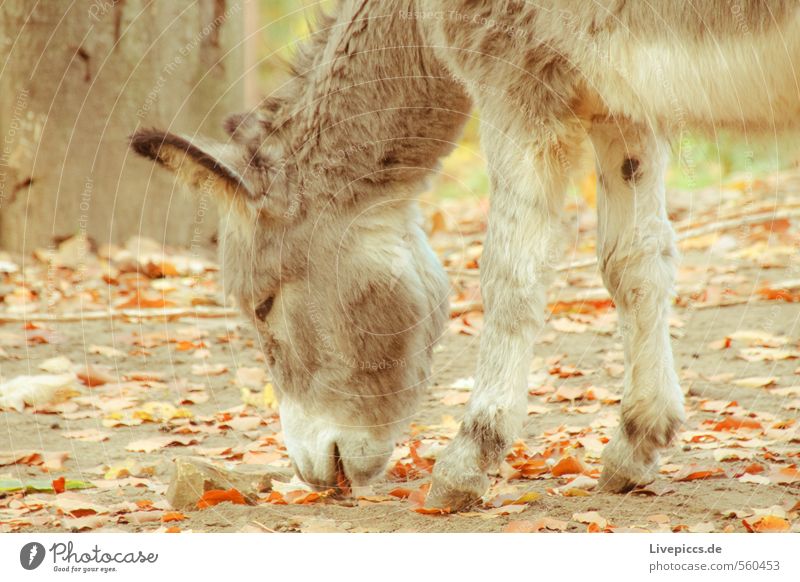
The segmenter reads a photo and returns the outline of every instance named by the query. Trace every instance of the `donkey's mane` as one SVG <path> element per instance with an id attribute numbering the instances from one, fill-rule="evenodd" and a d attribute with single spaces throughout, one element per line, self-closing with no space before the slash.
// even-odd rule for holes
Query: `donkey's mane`
<path id="1" fill-rule="evenodd" d="M 322 59 L 332 35 L 336 29 L 343 2 L 339 0 L 331 12 L 319 8 L 308 26 L 310 31 L 308 37 L 296 45 L 289 57 L 279 57 L 279 65 L 286 73 L 286 78 L 282 86 L 264 99 L 259 106 L 261 122 L 269 135 L 283 134 L 292 149 L 307 141 L 309 132 L 320 123 L 316 111 L 323 93 L 316 88 L 321 73 Z"/>
<path id="2" fill-rule="evenodd" d="M 285 66 L 292 77 L 299 80 L 307 79 L 315 67 L 316 61 L 325 48 L 329 40 L 331 32 L 337 21 L 341 6 L 340 0 L 332 13 L 319 9 L 314 18 L 308 25 L 310 32 L 308 38 L 297 44 L 291 56 L 284 61 Z"/>

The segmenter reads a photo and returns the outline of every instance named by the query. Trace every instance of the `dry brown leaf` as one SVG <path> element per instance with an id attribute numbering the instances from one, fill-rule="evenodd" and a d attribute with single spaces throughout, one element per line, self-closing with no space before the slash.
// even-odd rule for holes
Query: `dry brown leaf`
<path id="1" fill-rule="evenodd" d="M 735 380 L 732 382 L 735 386 L 750 388 L 763 388 L 772 386 L 776 384 L 779 378 L 770 376 L 768 377 L 751 377 Z"/>
<path id="2" fill-rule="evenodd" d="M 197 438 L 188 436 L 176 436 L 158 436 L 131 442 L 126 446 L 126 450 L 133 452 L 139 452 L 150 453 L 161 448 L 176 446 L 187 446 L 199 444 L 200 441 Z"/>
<path id="3" fill-rule="evenodd" d="M 590 512 L 576 513 L 573 514 L 572 519 L 581 523 L 588 524 L 596 524 L 601 530 L 606 528 L 609 522 L 596 511 L 588 511 Z"/>
<path id="4" fill-rule="evenodd" d="M 548 517 L 543 517 L 536 520 L 525 520 L 511 521 L 503 528 L 503 532 L 512 533 L 528 533 L 539 532 L 544 530 L 551 531 L 562 531 L 566 530 L 568 524 L 564 521 Z"/>

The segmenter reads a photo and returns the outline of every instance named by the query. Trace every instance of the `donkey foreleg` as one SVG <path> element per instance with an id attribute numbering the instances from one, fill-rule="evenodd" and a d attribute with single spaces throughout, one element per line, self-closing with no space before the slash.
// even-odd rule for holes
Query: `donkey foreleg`
<path id="1" fill-rule="evenodd" d="M 667 160 L 667 145 L 647 127 L 609 121 L 592 126 L 591 138 L 596 154 L 599 186 L 598 203 L 598 257 L 604 281 L 618 310 L 624 348 L 625 372 L 620 425 L 605 451 L 601 485 L 608 490 L 623 491 L 652 480 L 657 464 L 659 450 L 669 445 L 684 419 L 683 397 L 674 367 L 668 321 L 675 278 L 677 252 L 675 247 L 674 234 L 666 213 L 664 177 Z"/>
<path id="2" fill-rule="evenodd" d="M 546 278 L 553 260 L 553 245 L 561 231 L 558 217 L 567 178 L 567 161 L 564 146 L 552 136 L 534 136 L 520 133 L 513 117 L 508 115 L 495 125 L 485 115 L 482 127 L 482 145 L 487 156 L 492 193 L 488 232 L 481 261 L 481 283 L 485 314 L 475 386 L 458 434 L 436 461 L 428 506 L 461 509 L 480 498 L 489 487 L 486 472 L 498 466 L 514 439 L 518 437 L 525 416 L 527 397 L 527 379 L 535 336 L 544 319 Z"/>

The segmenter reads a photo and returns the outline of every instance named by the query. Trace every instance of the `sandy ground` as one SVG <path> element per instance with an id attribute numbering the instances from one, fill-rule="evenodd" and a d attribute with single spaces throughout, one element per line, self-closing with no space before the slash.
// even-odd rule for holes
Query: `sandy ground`
<path id="1" fill-rule="evenodd" d="M 430 479 L 429 468 L 456 430 L 473 382 L 482 318 L 480 307 L 454 318 L 436 353 L 434 382 L 426 402 L 410 423 L 373 495 L 355 499 L 333 494 L 319 498 L 305 494 L 298 483 L 280 484 L 255 505 L 220 504 L 201 510 L 171 511 L 164 496 L 176 456 L 197 455 L 228 467 L 268 465 L 289 467 L 276 412 L 268 407 L 263 358 L 253 333 L 237 316 L 212 318 L 87 320 L 26 326 L 19 322 L 0 323 L 0 376 L 5 383 L 23 377 L 67 373 L 71 387 L 49 402 L 0 408 L 0 531 L 473 531 L 800 531 L 800 487 L 800 295 L 797 221 L 769 221 L 747 228 L 697 234 L 683 242 L 676 305 L 671 323 L 676 362 L 686 397 L 687 421 L 674 446 L 663 455 L 657 482 L 644 490 L 620 496 L 596 491 L 602 449 L 617 425 L 622 387 L 622 348 L 615 317 L 595 269 L 573 269 L 556 277 L 548 292 L 553 315 L 538 337 L 529 378 L 529 411 L 524 435 L 497 474 L 483 504 L 458 515 L 425 515 L 415 511 Z M 176 306 L 220 303 L 217 274 L 212 264 L 199 277 L 180 274 L 188 263 L 168 254 L 175 267 L 142 260 L 130 269 L 131 252 L 111 261 L 116 273 L 108 280 L 94 258 L 82 275 L 73 267 L 45 268 L 31 258 L 16 273 L 8 265 L 0 291 L 8 311 L 48 297 L 47 291 L 59 290 L 61 312 L 117 306 L 133 297 L 166 297 Z M 432 244 L 453 277 L 453 303 L 471 304 L 479 297 L 475 275 L 487 205 L 465 201 L 439 211 L 459 220 L 432 236 Z M 739 186 L 721 193 L 714 189 L 671 199 L 673 219 L 688 227 L 724 216 L 750 216 L 760 213 L 765 196 Z M 566 261 L 593 256 L 593 210 L 574 208 L 567 225 Z M 769 199 L 778 209 L 799 207 L 800 175 L 782 178 L 780 196 Z M 63 492 L 14 490 L 14 483 L 47 487 L 61 476 L 93 487 Z M 66 263 L 77 251 L 70 241 L 57 250 Z M 75 375 L 88 364 L 90 381 Z M 771 182 L 758 187 L 773 193 Z"/>
<path id="2" fill-rule="evenodd" d="M 753 508 L 792 507 L 800 498 L 799 485 L 745 483 L 733 476 L 744 462 L 713 463 L 712 450 L 702 450 L 681 441 L 662 460 L 667 465 L 706 463 L 725 466 L 728 476 L 676 483 L 664 475 L 655 486 L 675 490 L 662 495 L 615 495 L 596 492 L 574 497 L 547 494 L 547 489 L 559 485 L 567 479 L 516 480 L 518 492 L 539 492 L 539 498 L 514 515 L 479 514 L 434 516 L 416 514 L 407 500 L 354 501 L 341 498 L 307 505 L 220 505 L 201 511 L 187 512 L 179 528 L 200 531 L 272 530 L 277 531 L 501 531 L 510 521 L 535 520 L 545 516 L 567 522 L 565 531 L 585 531 L 587 526 L 572 519 L 575 513 L 595 511 L 615 526 L 651 529 L 682 526 L 743 531 L 740 517 L 731 517 L 731 510 L 743 512 Z M 762 388 L 741 387 L 706 380 L 725 372 L 738 378 L 775 375 L 783 386 L 799 383 L 796 360 L 752 364 L 736 357 L 735 352 L 710 349 L 708 344 L 741 329 L 764 329 L 764 322 L 774 322 L 769 333 L 797 338 L 798 305 L 770 302 L 695 311 L 677 310 L 683 326 L 675 343 L 676 360 L 688 392 L 689 430 L 700 430 L 706 420 L 720 421 L 719 413 L 700 411 L 701 401 L 735 401 L 745 410 L 774 415 L 775 419 L 797 418 L 797 410 L 785 409 L 790 398 Z M 100 472 L 132 458 L 142 467 L 152 467 L 153 473 L 136 486 L 123 484 L 88 491 L 96 502 L 109 507 L 124 501 L 159 500 L 169 479 L 173 457 L 197 452 L 195 446 L 162 448 L 149 454 L 126 451 L 128 443 L 166 434 L 175 428 L 171 423 L 147 422 L 137 426 L 104 428 L 97 416 L 68 420 L 57 414 L 35 414 L 28 411 L 0 413 L 0 450 L 69 451 L 63 471 L 69 478 L 91 481 L 101 478 Z M 191 377 L 209 395 L 206 402 L 186 406 L 198 420 L 241 405 L 240 389 L 231 380 L 237 366 L 258 365 L 251 332 L 229 321 L 208 319 L 200 322 L 212 337 L 236 328 L 231 341 L 214 361 L 227 364 L 229 371 L 216 377 L 191 374 L 198 360 L 174 349 L 174 343 L 147 349 L 119 364 L 121 373 L 137 370 L 160 370 L 166 378 L 131 395 L 136 401 L 179 401 L 174 382 Z M 137 323 L 88 323 L 57 326 L 48 345 L 7 347 L 8 357 L 3 363 L 3 376 L 36 373 L 37 363 L 61 354 L 73 361 L 108 365 L 108 357 L 85 355 L 88 344 L 123 346 L 134 334 L 157 333 L 174 339 L 187 322 L 151 324 L 146 328 Z M 559 355 L 561 362 L 583 370 L 595 370 L 591 375 L 554 380 L 554 388 L 603 385 L 618 393 L 621 381 L 602 369 L 610 353 L 621 350 L 618 337 L 604 333 L 556 334 L 546 329 L 536 351 L 538 363 Z M 470 377 L 478 349 L 478 337 L 450 333 L 436 356 L 436 377 L 427 402 L 413 421 L 417 427 L 441 424 L 443 415 L 459 416 L 461 406 L 442 403 L 459 379 Z M 618 404 L 589 405 L 547 401 L 549 397 L 531 395 L 530 402 L 537 412 L 528 416 L 525 440 L 531 447 L 543 441 L 542 434 L 567 430 L 575 433 L 618 412 Z M 262 424 L 254 431 L 211 430 L 201 444 L 206 448 L 247 446 L 268 432 L 278 430 L 275 419 L 264 411 Z M 125 523 L 125 519 L 107 521 L 99 530 L 146 531 L 163 527 L 161 523 Z M 18 464 L 1 468 L 0 472 L 19 479 L 43 477 L 41 467 Z M 98 430 L 108 434 L 108 440 L 93 442 L 64 438 L 65 431 Z M 403 484 L 386 480 L 375 485 L 377 496 L 401 485 L 413 489 L 428 481 L 424 478 Z M 769 445 L 769 450 L 783 455 L 800 450 L 795 432 L 795 441 Z M 33 529 L 41 531 L 64 530 L 57 516 Z M 761 456 L 761 448 L 748 449 Z M 590 411 L 576 412 L 583 405 Z"/>

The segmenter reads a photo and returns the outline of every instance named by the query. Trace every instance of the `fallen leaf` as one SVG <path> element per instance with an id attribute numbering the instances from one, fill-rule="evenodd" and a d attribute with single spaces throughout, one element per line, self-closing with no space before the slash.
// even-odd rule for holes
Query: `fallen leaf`
<path id="1" fill-rule="evenodd" d="M 51 374 L 64 374 L 72 371 L 74 365 L 66 356 L 57 356 L 46 360 L 39 365 L 39 369 L 40 369 Z"/>
<path id="2" fill-rule="evenodd" d="M 87 365 L 77 370 L 76 375 L 81 382 L 87 386 L 92 387 L 100 386 L 109 383 L 116 382 L 118 379 L 109 373 L 94 366 Z"/>
<path id="3" fill-rule="evenodd" d="M 725 476 L 725 471 L 720 467 L 703 467 L 693 464 L 685 467 L 674 476 L 674 481 L 688 481 L 706 479 Z"/>
<path id="4" fill-rule="evenodd" d="M 109 440 L 109 433 L 105 431 L 101 431 L 93 428 L 70 431 L 65 431 L 62 433 L 64 438 L 77 440 L 85 442 L 101 442 Z"/>
<path id="5" fill-rule="evenodd" d="M 408 499 L 412 493 L 412 490 L 404 488 L 396 488 L 390 491 L 389 491 L 388 495 L 402 499 Z"/>
<path id="6" fill-rule="evenodd" d="M 429 508 L 424 506 L 420 507 L 413 508 L 413 511 L 420 514 L 427 515 L 446 515 L 450 513 L 450 507 L 440 508 Z"/>
<path id="7" fill-rule="evenodd" d="M 75 376 L 71 374 L 54 375 L 19 376 L 0 384 L 0 409 L 23 411 L 26 404 L 36 408 L 40 408 L 50 404 L 65 400 L 79 393 L 75 385 Z"/>
<path id="8" fill-rule="evenodd" d="M 470 394 L 468 391 L 458 390 L 448 390 L 445 394 L 441 399 L 441 403 L 448 407 L 462 405 L 469 401 Z"/>
<path id="9" fill-rule="evenodd" d="M 197 503 L 197 509 L 203 509 L 217 505 L 224 502 L 230 502 L 234 504 L 245 505 L 246 501 L 242 494 L 236 488 L 232 488 L 228 490 L 210 490 L 206 491 Z"/>
<path id="10" fill-rule="evenodd" d="M 205 363 L 203 364 L 193 365 L 191 369 L 192 374 L 203 376 L 218 376 L 226 373 L 228 369 L 226 365 L 221 363 L 215 364 Z"/>
<path id="11" fill-rule="evenodd" d="M 549 517 L 543 517 L 536 520 L 525 520 L 511 521 L 503 528 L 503 532 L 512 533 L 526 533 L 539 532 L 543 530 L 556 531 L 564 531 L 567 527 L 567 522 Z"/>
<path id="12" fill-rule="evenodd" d="M 54 481 L 45 479 L 33 479 L 24 481 L 19 479 L 0 479 L 0 492 L 30 491 L 31 492 L 56 492 L 54 486 Z M 95 487 L 92 483 L 75 480 L 65 480 L 64 485 L 64 490 L 77 490 L 91 488 Z"/>
<path id="13" fill-rule="evenodd" d="M 762 533 L 785 532 L 790 530 L 790 523 L 785 519 L 775 516 L 767 515 L 755 521 L 751 522 L 746 519 L 741 520 L 743 524 L 748 531 L 752 533 Z"/>
<path id="14" fill-rule="evenodd" d="M 568 474 L 578 474 L 583 473 L 585 469 L 581 462 L 576 457 L 570 456 L 565 456 L 554 465 L 551 470 L 551 474 L 556 477 Z"/>
<path id="15" fill-rule="evenodd" d="M 96 503 L 88 497 L 78 493 L 66 492 L 57 496 L 53 502 L 53 506 L 63 513 L 73 517 L 82 517 L 87 515 L 109 513 L 109 508 L 103 505 Z"/>
<path id="16" fill-rule="evenodd" d="M 777 468 L 772 471 L 770 475 L 770 480 L 774 483 L 784 485 L 800 482 L 800 471 L 795 464 L 785 467 Z"/>
<path id="17" fill-rule="evenodd" d="M 261 367 L 240 367 L 236 369 L 235 382 L 238 385 L 254 389 L 261 388 L 267 381 L 267 373 L 265 369 Z"/>
<path id="18" fill-rule="evenodd" d="M 748 377 L 750 378 L 739 379 L 732 382 L 735 386 L 750 388 L 762 388 L 772 386 L 776 384 L 779 379 L 776 377 Z"/>
<path id="19" fill-rule="evenodd" d="M 133 452 L 139 452 L 150 453 L 161 448 L 176 446 L 187 446 L 199 444 L 199 440 L 193 437 L 187 436 L 158 436 L 131 442 L 126 446 L 126 450 Z"/>
<path id="20" fill-rule="evenodd" d="M 741 429 L 757 430 L 762 429 L 761 423 L 757 421 L 749 419 L 743 419 L 728 417 L 717 423 L 713 429 L 715 431 L 735 431 Z"/>
<path id="21" fill-rule="evenodd" d="M 586 332 L 588 328 L 587 325 L 573 321 L 566 317 L 559 317 L 551 320 L 550 325 L 557 331 L 564 333 L 578 333 L 578 334 Z"/>
<path id="22" fill-rule="evenodd" d="M 106 524 L 110 518 L 110 516 L 105 514 L 91 514 L 80 517 L 71 517 L 67 516 L 62 519 L 62 526 L 67 530 L 74 532 L 86 531 L 96 529 Z"/>
<path id="23" fill-rule="evenodd" d="M 584 397 L 584 389 L 576 386 L 571 386 L 561 385 L 556 391 L 552 397 L 557 401 L 573 401 Z"/>
<path id="24" fill-rule="evenodd" d="M 590 512 L 576 513 L 573 514 L 572 519 L 581 523 L 588 524 L 596 524 L 602 530 L 606 528 L 609 522 L 596 511 L 588 511 Z"/>
<path id="25" fill-rule="evenodd" d="M 114 358 L 121 358 L 126 356 L 125 353 L 115 348 L 107 346 L 91 345 L 87 351 L 90 354 L 102 355 L 107 357 Z"/>
<path id="26" fill-rule="evenodd" d="M 66 480 L 63 476 L 56 479 L 52 480 L 52 485 L 53 491 L 57 494 L 63 493 L 66 489 Z"/>

